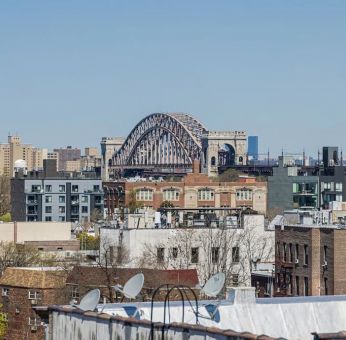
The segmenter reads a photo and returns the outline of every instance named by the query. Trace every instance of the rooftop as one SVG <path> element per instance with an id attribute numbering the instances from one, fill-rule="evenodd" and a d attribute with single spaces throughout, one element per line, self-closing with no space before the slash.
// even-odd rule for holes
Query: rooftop
<path id="1" fill-rule="evenodd" d="M 0 285 L 7 286 L 26 288 L 48 289 L 57 288 L 63 288 L 65 284 L 66 276 L 65 272 L 54 267 L 33 267 L 28 268 L 6 268 L 4 273 L 0 280 Z"/>
<path id="2" fill-rule="evenodd" d="M 238 333 L 241 339 L 256 339 L 260 335 L 264 334 L 268 337 L 290 339 L 313 339 L 312 333 L 334 333 L 341 332 L 345 329 L 346 321 L 346 296 L 327 296 L 284 298 L 266 298 L 256 299 L 254 288 L 233 288 L 228 291 L 227 299 L 219 301 L 198 301 L 198 321 L 196 315 L 197 307 L 195 302 L 185 300 L 184 306 L 182 301 L 171 301 L 166 305 L 162 302 L 154 302 L 153 307 L 153 313 L 151 317 L 151 303 L 128 303 L 99 305 L 98 310 L 104 314 L 86 312 L 88 317 L 92 316 L 116 322 L 127 320 L 129 325 L 136 323 L 135 329 L 138 333 L 138 325 L 160 325 L 161 329 L 182 328 L 186 328 L 189 333 L 193 329 L 206 332 L 213 330 L 213 335 L 210 339 L 224 339 L 216 337 L 216 333 L 221 335 L 228 331 L 232 330 L 233 336 Z M 213 321 L 210 317 L 207 306 L 213 303 L 218 307 Z M 140 309 L 136 319 L 129 318 L 131 307 Z M 68 307 L 58 308 L 54 308 L 68 314 L 78 312 Z M 66 322 L 74 322 L 71 314 L 69 318 L 65 318 Z M 89 322 L 88 327 L 99 328 Z"/>

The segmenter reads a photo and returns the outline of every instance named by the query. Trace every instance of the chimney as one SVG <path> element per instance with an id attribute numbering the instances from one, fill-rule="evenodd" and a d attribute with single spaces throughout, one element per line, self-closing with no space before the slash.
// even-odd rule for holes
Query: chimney
<path id="1" fill-rule="evenodd" d="M 43 160 L 44 176 L 46 178 L 52 178 L 57 177 L 57 163 L 56 159 L 45 159 Z"/>
<path id="2" fill-rule="evenodd" d="M 231 288 L 227 288 L 227 300 L 234 304 L 255 304 L 256 302 L 255 287 L 233 287 Z"/>
<path id="3" fill-rule="evenodd" d="M 196 159 L 194 160 L 193 161 L 193 174 L 199 174 L 200 172 L 200 161 Z"/>

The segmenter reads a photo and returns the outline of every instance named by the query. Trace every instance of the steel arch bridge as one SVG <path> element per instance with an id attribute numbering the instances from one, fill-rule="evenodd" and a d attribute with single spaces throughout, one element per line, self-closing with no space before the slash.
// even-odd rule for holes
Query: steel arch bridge
<path id="1" fill-rule="evenodd" d="M 152 168 L 156 167 L 165 168 L 174 166 L 183 168 L 190 167 L 194 159 L 200 159 L 201 155 L 201 135 L 208 130 L 197 120 L 189 115 L 181 113 L 155 113 L 149 115 L 140 121 L 132 130 L 119 150 L 112 157 L 112 169 L 139 168 Z"/>

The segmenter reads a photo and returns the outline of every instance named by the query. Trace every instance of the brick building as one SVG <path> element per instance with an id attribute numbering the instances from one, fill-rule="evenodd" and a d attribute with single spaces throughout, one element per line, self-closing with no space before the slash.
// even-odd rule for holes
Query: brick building
<path id="1" fill-rule="evenodd" d="M 123 297 L 118 292 L 117 295 L 112 287 L 116 284 L 124 285 L 131 277 L 139 273 L 144 273 L 144 284 L 140 298 L 143 300 L 150 300 L 153 290 L 162 284 L 176 284 L 185 285 L 191 287 L 195 287 L 199 282 L 196 269 L 189 269 L 167 270 L 140 268 L 120 268 L 110 267 L 107 269 L 103 267 L 75 266 L 67 278 L 66 283 L 67 290 L 71 299 L 78 300 L 91 289 L 98 288 L 101 290 L 101 299 L 106 298 L 107 302 L 113 299 L 117 301 L 121 301 Z"/>
<path id="2" fill-rule="evenodd" d="M 47 320 L 41 319 L 34 308 L 41 306 L 46 306 L 54 304 L 66 304 L 68 301 L 65 286 L 66 274 L 62 271 L 58 271 L 54 268 L 7 268 L 0 280 L 1 298 L 0 302 L 2 306 L 2 310 L 7 316 L 8 323 L 6 340 L 11 340 L 26 339 L 30 340 L 43 339 L 46 329 Z"/>
<path id="3" fill-rule="evenodd" d="M 128 206 L 132 198 L 133 192 L 135 193 L 136 201 L 140 202 L 146 207 L 158 209 L 164 201 L 170 201 L 175 207 L 184 208 L 218 207 L 233 208 L 248 207 L 261 213 L 266 214 L 267 208 L 267 182 L 257 182 L 254 177 L 242 177 L 236 182 L 221 182 L 210 179 L 206 174 L 199 173 L 199 163 L 195 164 L 193 173 L 188 174 L 179 180 L 171 181 L 162 181 L 148 180 L 142 181 L 104 182 L 103 187 L 105 195 L 105 207 L 109 215 L 113 214 L 115 208 L 123 206 Z"/>
<path id="4" fill-rule="evenodd" d="M 276 287 L 276 294 L 281 296 L 320 295 L 337 295 L 346 294 L 346 228 L 335 225 L 324 225 L 296 223 L 285 223 L 280 226 L 276 226 L 275 235 L 276 248 L 275 253 L 275 259 L 276 267 L 275 271 L 276 277 L 275 283 Z"/>

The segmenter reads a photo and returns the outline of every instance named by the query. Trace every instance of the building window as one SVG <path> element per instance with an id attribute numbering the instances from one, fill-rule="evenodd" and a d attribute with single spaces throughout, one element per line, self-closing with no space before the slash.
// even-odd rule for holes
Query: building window
<path id="1" fill-rule="evenodd" d="M 88 213 L 88 206 L 82 206 L 82 213 Z"/>
<path id="2" fill-rule="evenodd" d="M 343 196 L 340 194 L 339 194 L 335 196 L 335 200 L 338 202 L 342 202 L 343 200 Z"/>
<path id="3" fill-rule="evenodd" d="M 153 190 L 143 188 L 145 189 L 140 189 L 136 191 L 136 199 L 139 201 L 152 201 L 153 199 Z"/>
<path id="4" fill-rule="evenodd" d="M 37 192 L 37 193 L 41 192 L 41 185 L 32 185 L 31 190 L 33 192 Z"/>
<path id="5" fill-rule="evenodd" d="M 281 259 L 281 253 L 280 246 L 280 242 L 277 242 L 276 245 L 276 249 L 277 257 L 280 261 Z"/>
<path id="6" fill-rule="evenodd" d="M 211 166 L 215 166 L 216 164 L 216 159 L 213 155 L 213 157 L 211 157 Z"/>
<path id="7" fill-rule="evenodd" d="M 33 290 L 29 290 L 28 293 L 28 299 L 31 300 L 35 299 L 36 300 L 41 299 L 41 293 L 39 291 Z"/>
<path id="8" fill-rule="evenodd" d="M 71 293 L 71 298 L 74 299 L 78 299 L 79 297 L 79 287 L 77 286 L 72 286 Z"/>
<path id="9" fill-rule="evenodd" d="M 65 196 L 59 196 L 59 203 L 65 203 Z"/>
<path id="10" fill-rule="evenodd" d="M 163 200 L 166 201 L 175 201 L 179 200 L 180 196 L 180 191 L 177 189 L 167 189 L 163 191 Z"/>
<path id="11" fill-rule="evenodd" d="M 64 222 L 65 220 L 65 216 L 59 216 L 59 222 Z"/>
<path id="12" fill-rule="evenodd" d="M 288 254 L 289 262 L 292 263 L 293 261 L 293 256 L 292 243 L 290 243 L 288 247 Z"/>
<path id="13" fill-rule="evenodd" d="M 323 252 L 324 258 L 323 256 L 324 262 L 324 264 L 327 264 L 327 246 L 324 246 L 324 250 Z"/>
<path id="14" fill-rule="evenodd" d="M 100 186 L 98 185 L 94 185 L 93 188 L 94 193 L 95 192 L 99 192 L 100 190 Z"/>
<path id="15" fill-rule="evenodd" d="M 287 262 L 287 246 L 285 242 L 283 244 L 283 258 L 284 262 Z"/>
<path id="16" fill-rule="evenodd" d="M 171 254 L 173 259 L 177 259 L 178 255 L 178 249 L 177 247 L 173 247 L 171 250 Z"/>
<path id="17" fill-rule="evenodd" d="M 299 244 L 296 244 L 295 247 L 295 263 L 298 264 L 299 262 Z"/>
<path id="18" fill-rule="evenodd" d="M 72 185 L 72 192 L 77 193 L 78 193 L 78 185 Z"/>
<path id="19" fill-rule="evenodd" d="M 48 192 L 52 192 L 52 185 L 46 185 L 45 187 L 45 191 Z"/>
<path id="20" fill-rule="evenodd" d="M 52 213 L 52 206 L 46 206 L 45 209 L 45 213 Z"/>
<path id="21" fill-rule="evenodd" d="M 236 199 L 239 200 L 243 200 L 241 201 L 248 200 L 252 200 L 252 190 L 244 188 L 236 191 Z"/>
<path id="22" fill-rule="evenodd" d="M 2 296 L 6 297 L 9 296 L 9 288 L 4 288 L 6 287 L 2 288 Z"/>
<path id="23" fill-rule="evenodd" d="M 232 277 L 232 286 L 237 287 L 239 284 L 239 275 L 237 274 L 233 274 Z"/>
<path id="24" fill-rule="evenodd" d="M 41 324 L 41 319 L 37 317 L 30 317 L 29 316 L 28 321 L 29 326 L 40 326 Z"/>
<path id="25" fill-rule="evenodd" d="M 304 277 L 304 296 L 308 296 L 309 294 L 309 290 L 308 277 Z"/>
<path id="26" fill-rule="evenodd" d="M 232 247 L 232 262 L 234 263 L 238 263 L 239 261 L 239 247 Z"/>
<path id="27" fill-rule="evenodd" d="M 191 263 L 196 264 L 199 262 L 199 249 L 198 247 L 194 247 L 192 248 L 191 249 Z"/>
<path id="28" fill-rule="evenodd" d="M 309 256 L 308 255 L 308 245 L 304 245 L 304 265 L 308 265 Z"/>
<path id="29" fill-rule="evenodd" d="M 65 192 L 65 185 L 59 185 L 59 192 Z"/>
<path id="30" fill-rule="evenodd" d="M 51 203 L 52 201 L 52 196 L 45 196 L 45 202 L 47 203 Z"/>
<path id="31" fill-rule="evenodd" d="M 162 263 L 164 260 L 164 258 L 165 248 L 157 248 L 157 258 L 158 262 Z"/>
<path id="32" fill-rule="evenodd" d="M 328 295 L 328 282 L 327 278 L 324 278 L 324 295 Z"/>
<path id="33" fill-rule="evenodd" d="M 338 182 L 336 183 L 335 184 L 335 191 L 337 191 L 342 192 L 343 186 L 342 182 Z"/>
<path id="34" fill-rule="evenodd" d="M 59 206 L 59 213 L 62 213 L 60 214 L 65 213 L 65 206 Z"/>
<path id="35" fill-rule="evenodd" d="M 212 247 L 212 263 L 215 264 L 219 262 L 219 256 L 220 248 L 218 247 Z"/>
<path id="36" fill-rule="evenodd" d="M 206 188 L 207 189 L 200 189 L 198 192 L 198 200 L 214 200 L 214 191 L 210 189 Z"/>
<path id="37" fill-rule="evenodd" d="M 293 295 L 293 287 L 292 278 L 292 274 L 289 274 L 288 279 L 289 277 L 288 290 L 290 295 Z"/>
<path id="38" fill-rule="evenodd" d="M 45 219 L 46 222 L 51 222 L 52 221 L 52 217 L 50 216 L 46 216 Z"/>
<path id="39" fill-rule="evenodd" d="M 88 196 L 81 196 L 81 202 L 84 203 L 88 203 Z"/>
<path id="40" fill-rule="evenodd" d="M 300 291 L 299 287 L 300 289 L 299 284 L 299 276 L 296 276 L 295 284 L 296 288 L 296 295 L 298 296 L 300 295 Z"/>

